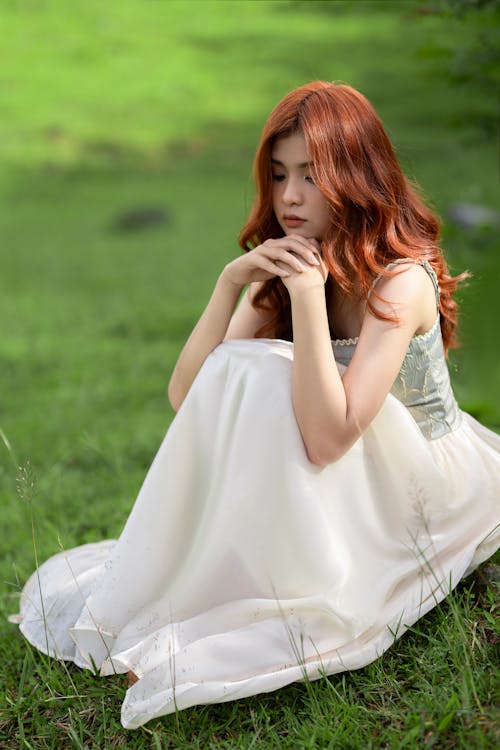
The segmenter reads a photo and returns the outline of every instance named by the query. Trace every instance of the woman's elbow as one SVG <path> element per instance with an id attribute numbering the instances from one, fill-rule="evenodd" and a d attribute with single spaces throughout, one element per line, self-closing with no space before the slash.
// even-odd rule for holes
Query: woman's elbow
<path id="1" fill-rule="evenodd" d="M 307 457 L 310 462 L 318 467 L 323 468 L 328 465 L 334 463 L 342 457 L 347 451 L 349 447 L 348 445 L 344 446 L 337 443 L 329 444 L 324 444 L 324 443 L 317 445 L 304 443 Z"/>
<path id="2" fill-rule="evenodd" d="M 320 436 L 316 433 L 308 438 L 304 438 L 304 445 L 308 460 L 315 465 L 320 467 L 324 467 L 337 461 L 345 455 L 359 436 L 351 434 L 347 429 L 343 434 L 336 433 L 335 435 Z"/>

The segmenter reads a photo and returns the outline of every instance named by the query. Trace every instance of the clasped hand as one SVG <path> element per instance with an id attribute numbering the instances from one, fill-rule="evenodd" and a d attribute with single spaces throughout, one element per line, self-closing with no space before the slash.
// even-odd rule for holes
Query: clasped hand
<path id="1" fill-rule="evenodd" d="M 253 282 L 264 282 L 274 277 L 280 277 L 291 294 L 299 289 L 324 284 L 328 275 L 328 271 L 324 262 L 320 255 L 320 245 L 316 239 L 307 239 L 299 235 L 289 235 L 281 238 L 267 240 L 227 265 L 223 273 L 227 279 L 235 285 L 242 287 Z"/>

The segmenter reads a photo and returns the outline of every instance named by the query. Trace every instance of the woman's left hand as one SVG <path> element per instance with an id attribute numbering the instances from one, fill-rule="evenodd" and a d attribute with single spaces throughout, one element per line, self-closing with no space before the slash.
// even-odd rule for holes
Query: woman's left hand
<path id="1" fill-rule="evenodd" d="M 289 275 L 281 279 L 288 290 L 291 296 L 303 290 L 314 287 L 323 287 L 328 277 L 328 270 L 326 265 L 319 252 L 319 243 L 316 243 L 318 247 L 317 257 L 320 262 L 319 265 L 311 265 L 306 267 L 302 272 L 294 271 Z"/>

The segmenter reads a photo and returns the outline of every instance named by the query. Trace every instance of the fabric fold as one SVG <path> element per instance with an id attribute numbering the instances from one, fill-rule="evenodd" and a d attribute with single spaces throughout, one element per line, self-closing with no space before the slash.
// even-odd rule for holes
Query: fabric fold
<path id="1" fill-rule="evenodd" d="M 372 424 L 340 461 L 320 469 L 308 461 L 290 400 L 293 345 L 279 340 L 228 341 L 217 348 L 207 359 L 161 445 L 119 539 L 78 547 L 50 558 L 26 583 L 20 605 L 21 633 L 40 650 L 105 675 L 132 670 L 140 678 L 126 693 L 122 713 L 123 726 L 134 728 L 155 717 L 200 703 L 221 702 L 277 689 L 293 681 L 358 668 L 374 660 L 498 546 L 498 480 L 500 465 L 500 439 L 466 414 L 455 430 L 429 441 L 402 402 L 390 394 Z"/>

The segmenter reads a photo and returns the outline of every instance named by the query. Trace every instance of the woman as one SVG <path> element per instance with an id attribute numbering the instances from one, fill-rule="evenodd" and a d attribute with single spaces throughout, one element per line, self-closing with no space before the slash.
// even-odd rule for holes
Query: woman
<path id="1" fill-rule="evenodd" d="M 178 359 L 169 387 L 169 398 L 178 412 L 155 459 L 119 540 L 80 547 L 49 559 L 25 586 L 17 618 L 24 635 L 42 651 L 105 674 L 129 671 L 133 677 L 122 708 L 122 724 L 132 729 L 157 716 L 200 703 L 225 701 L 276 689 L 293 681 L 366 666 L 498 547 L 500 439 L 458 408 L 449 381 L 444 354 L 454 343 L 457 307 L 451 296 L 459 279 L 450 277 L 437 243 L 438 223 L 402 174 L 380 120 L 365 98 L 349 86 L 315 82 L 290 92 L 273 110 L 264 129 L 255 164 L 257 192 L 252 212 L 239 240 L 246 253 L 223 268 L 207 307 Z"/>

